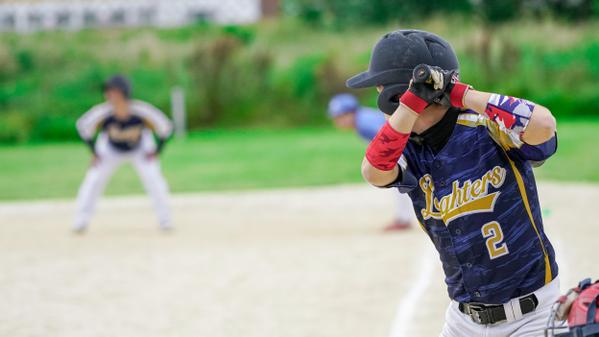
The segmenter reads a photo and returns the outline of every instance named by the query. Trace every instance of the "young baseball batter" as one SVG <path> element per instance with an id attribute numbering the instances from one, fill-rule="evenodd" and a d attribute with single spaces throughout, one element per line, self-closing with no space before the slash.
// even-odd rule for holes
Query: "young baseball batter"
<path id="1" fill-rule="evenodd" d="M 348 80 L 348 87 L 376 87 L 379 92 L 379 107 L 391 117 L 368 147 L 362 166 L 362 174 L 374 186 L 389 187 L 393 186 L 410 195 L 418 218 L 439 253 L 451 302 L 441 336 L 450 337 L 488 336 L 493 337 L 541 337 L 552 303 L 559 297 L 558 271 L 553 248 L 544 232 L 535 180 L 532 168 L 549 158 L 556 150 L 556 123 L 548 108 L 523 99 L 475 90 L 469 85 L 458 82 L 458 61 L 452 47 L 437 35 L 421 31 L 401 30 L 386 35 L 375 45 L 368 70 Z"/>
<path id="2" fill-rule="evenodd" d="M 168 204 L 168 186 L 161 172 L 158 157 L 165 142 L 172 132 L 172 123 L 160 110 L 145 102 L 131 99 L 131 86 L 125 77 L 117 75 L 105 82 L 103 89 L 106 102 L 93 107 L 77 121 L 77 128 L 81 137 L 89 146 L 93 154 L 92 163 L 79 190 L 77 198 L 77 209 L 73 230 L 78 233 L 84 232 L 88 225 L 98 198 L 102 193 L 106 184 L 113 173 L 121 164 L 128 162 L 132 163 L 143 183 L 145 189 L 150 195 L 158 215 L 160 228 L 166 230 L 172 229 L 171 216 Z M 154 140 L 153 131 L 158 136 L 158 142 Z"/>
<path id="3" fill-rule="evenodd" d="M 356 97 L 347 93 L 335 95 L 330 101 L 328 107 L 328 114 L 337 128 L 344 130 L 355 130 L 361 138 L 368 142 L 372 140 L 386 121 L 384 114 L 377 110 L 361 106 Z M 397 193 L 396 208 L 394 221 L 383 229 L 386 231 L 393 231 L 404 230 L 412 227 L 412 223 L 416 222 L 411 200 L 406 194 Z"/>

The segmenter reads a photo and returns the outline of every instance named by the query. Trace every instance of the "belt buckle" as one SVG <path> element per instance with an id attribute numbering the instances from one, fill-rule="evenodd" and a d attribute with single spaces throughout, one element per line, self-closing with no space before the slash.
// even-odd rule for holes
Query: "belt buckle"
<path id="1" fill-rule="evenodd" d="M 523 315 L 534 311 L 535 310 L 537 305 L 532 297 L 525 297 L 519 299 L 518 304 L 520 307 Z"/>
<path id="2" fill-rule="evenodd" d="M 490 318 L 487 310 L 483 307 L 476 305 L 469 305 L 469 310 L 471 319 L 476 323 L 479 324 L 489 324 L 489 318 Z"/>

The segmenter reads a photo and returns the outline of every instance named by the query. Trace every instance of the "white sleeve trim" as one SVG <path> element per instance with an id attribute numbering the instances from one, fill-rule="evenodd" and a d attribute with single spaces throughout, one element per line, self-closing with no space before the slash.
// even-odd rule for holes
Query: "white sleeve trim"
<path id="1" fill-rule="evenodd" d="M 404 155 L 402 154 L 398 161 L 398 165 L 399 165 L 403 173 L 404 172 L 407 170 L 407 161 Z"/>
<path id="2" fill-rule="evenodd" d="M 161 111 L 157 108 L 150 104 L 142 101 L 136 100 L 131 101 L 131 112 L 136 115 L 148 122 L 153 126 L 154 130 L 158 136 L 162 138 L 166 138 L 170 136 L 173 130 L 173 125 L 170 119 Z"/>
<path id="3" fill-rule="evenodd" d="M 76 126 L 79 134 L 81 138 L 85 140 L 89 140 L 93 138 L 95 134 L 100 123 L 104 120 L 109 116 L 112 109 L 109 103 L 103 103 L 93 107 L 76 121 Z"/>

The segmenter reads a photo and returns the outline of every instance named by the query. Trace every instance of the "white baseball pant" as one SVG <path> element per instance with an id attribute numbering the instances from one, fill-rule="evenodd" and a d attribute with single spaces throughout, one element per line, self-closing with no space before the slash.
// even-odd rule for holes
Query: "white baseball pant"
<path id="1" fill-rule="evenodd" d="M 396 201 L 396 207 L 395 220 L 398 222 L 413 224 L 417 223 L 417 219 L 414 210 L 412 201 L 408 195 L 408 194 L 401 193 L 394 191 L 396 195 L 397 200 Z"/>
<path id="2" fill-rule="evenodd" d="M 525 315 L 521 315 L 518 304 L 518 299 L 513 299 L 504 305 L 508 321 L 492 325 L 483 325 L 473 322 L 469 316 L 459 311 L 458 302 L 454 301 L 451 302 L 446 312 L 446 322 L 440 337 L 542 337 L 550 315 L 552 306 L 560 296 L 559 279 L 557 278 L 535 292 L 534 292 L 539 302 L 536 310 Z"/>
<path id="3" fill-rule="evenodd" d="M 74 225 L 74 230 L 83 229 L 88 225 L 94 212 L 98 197 L 102 194 L 108 181 L 116 169 L 126 162 L 132 163 L 143 184 L 145 190 L 150 196 L 159 219 L 160 226 L 164 228 L 171 228 L 171 212 L 168 204 L 169 194 L 168 185 L 161 172 L 158 158 L 148 159 L 146 155 L 155 151 L 156 145 L 150 130 L 144 130 L 140 144 L 137 149 L 127 152 L 120 152 L 111 146 L 106 135 L 102 133 L 98 136 L 95 149 L 99 159 L 96 163 L 89 168 L 77 195 L 77 207 Z"/>

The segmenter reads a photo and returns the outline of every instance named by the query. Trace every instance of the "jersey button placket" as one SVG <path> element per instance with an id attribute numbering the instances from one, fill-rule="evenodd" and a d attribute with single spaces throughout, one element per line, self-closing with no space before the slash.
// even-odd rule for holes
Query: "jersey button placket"
<path id="1" fill-rule="evenodd" d="M 447 185 L 445 181 L 445 177 L 443 175 L 442 168 L 443 166 L 441 162 L 437 160 L 433 164 L 433 168 L 434 168 L 433 172 L 433 176 L 436 176 L 437 178 L 435 182 L 439 181 L 438 182 L 439 187 L 444 187 Z"/>

